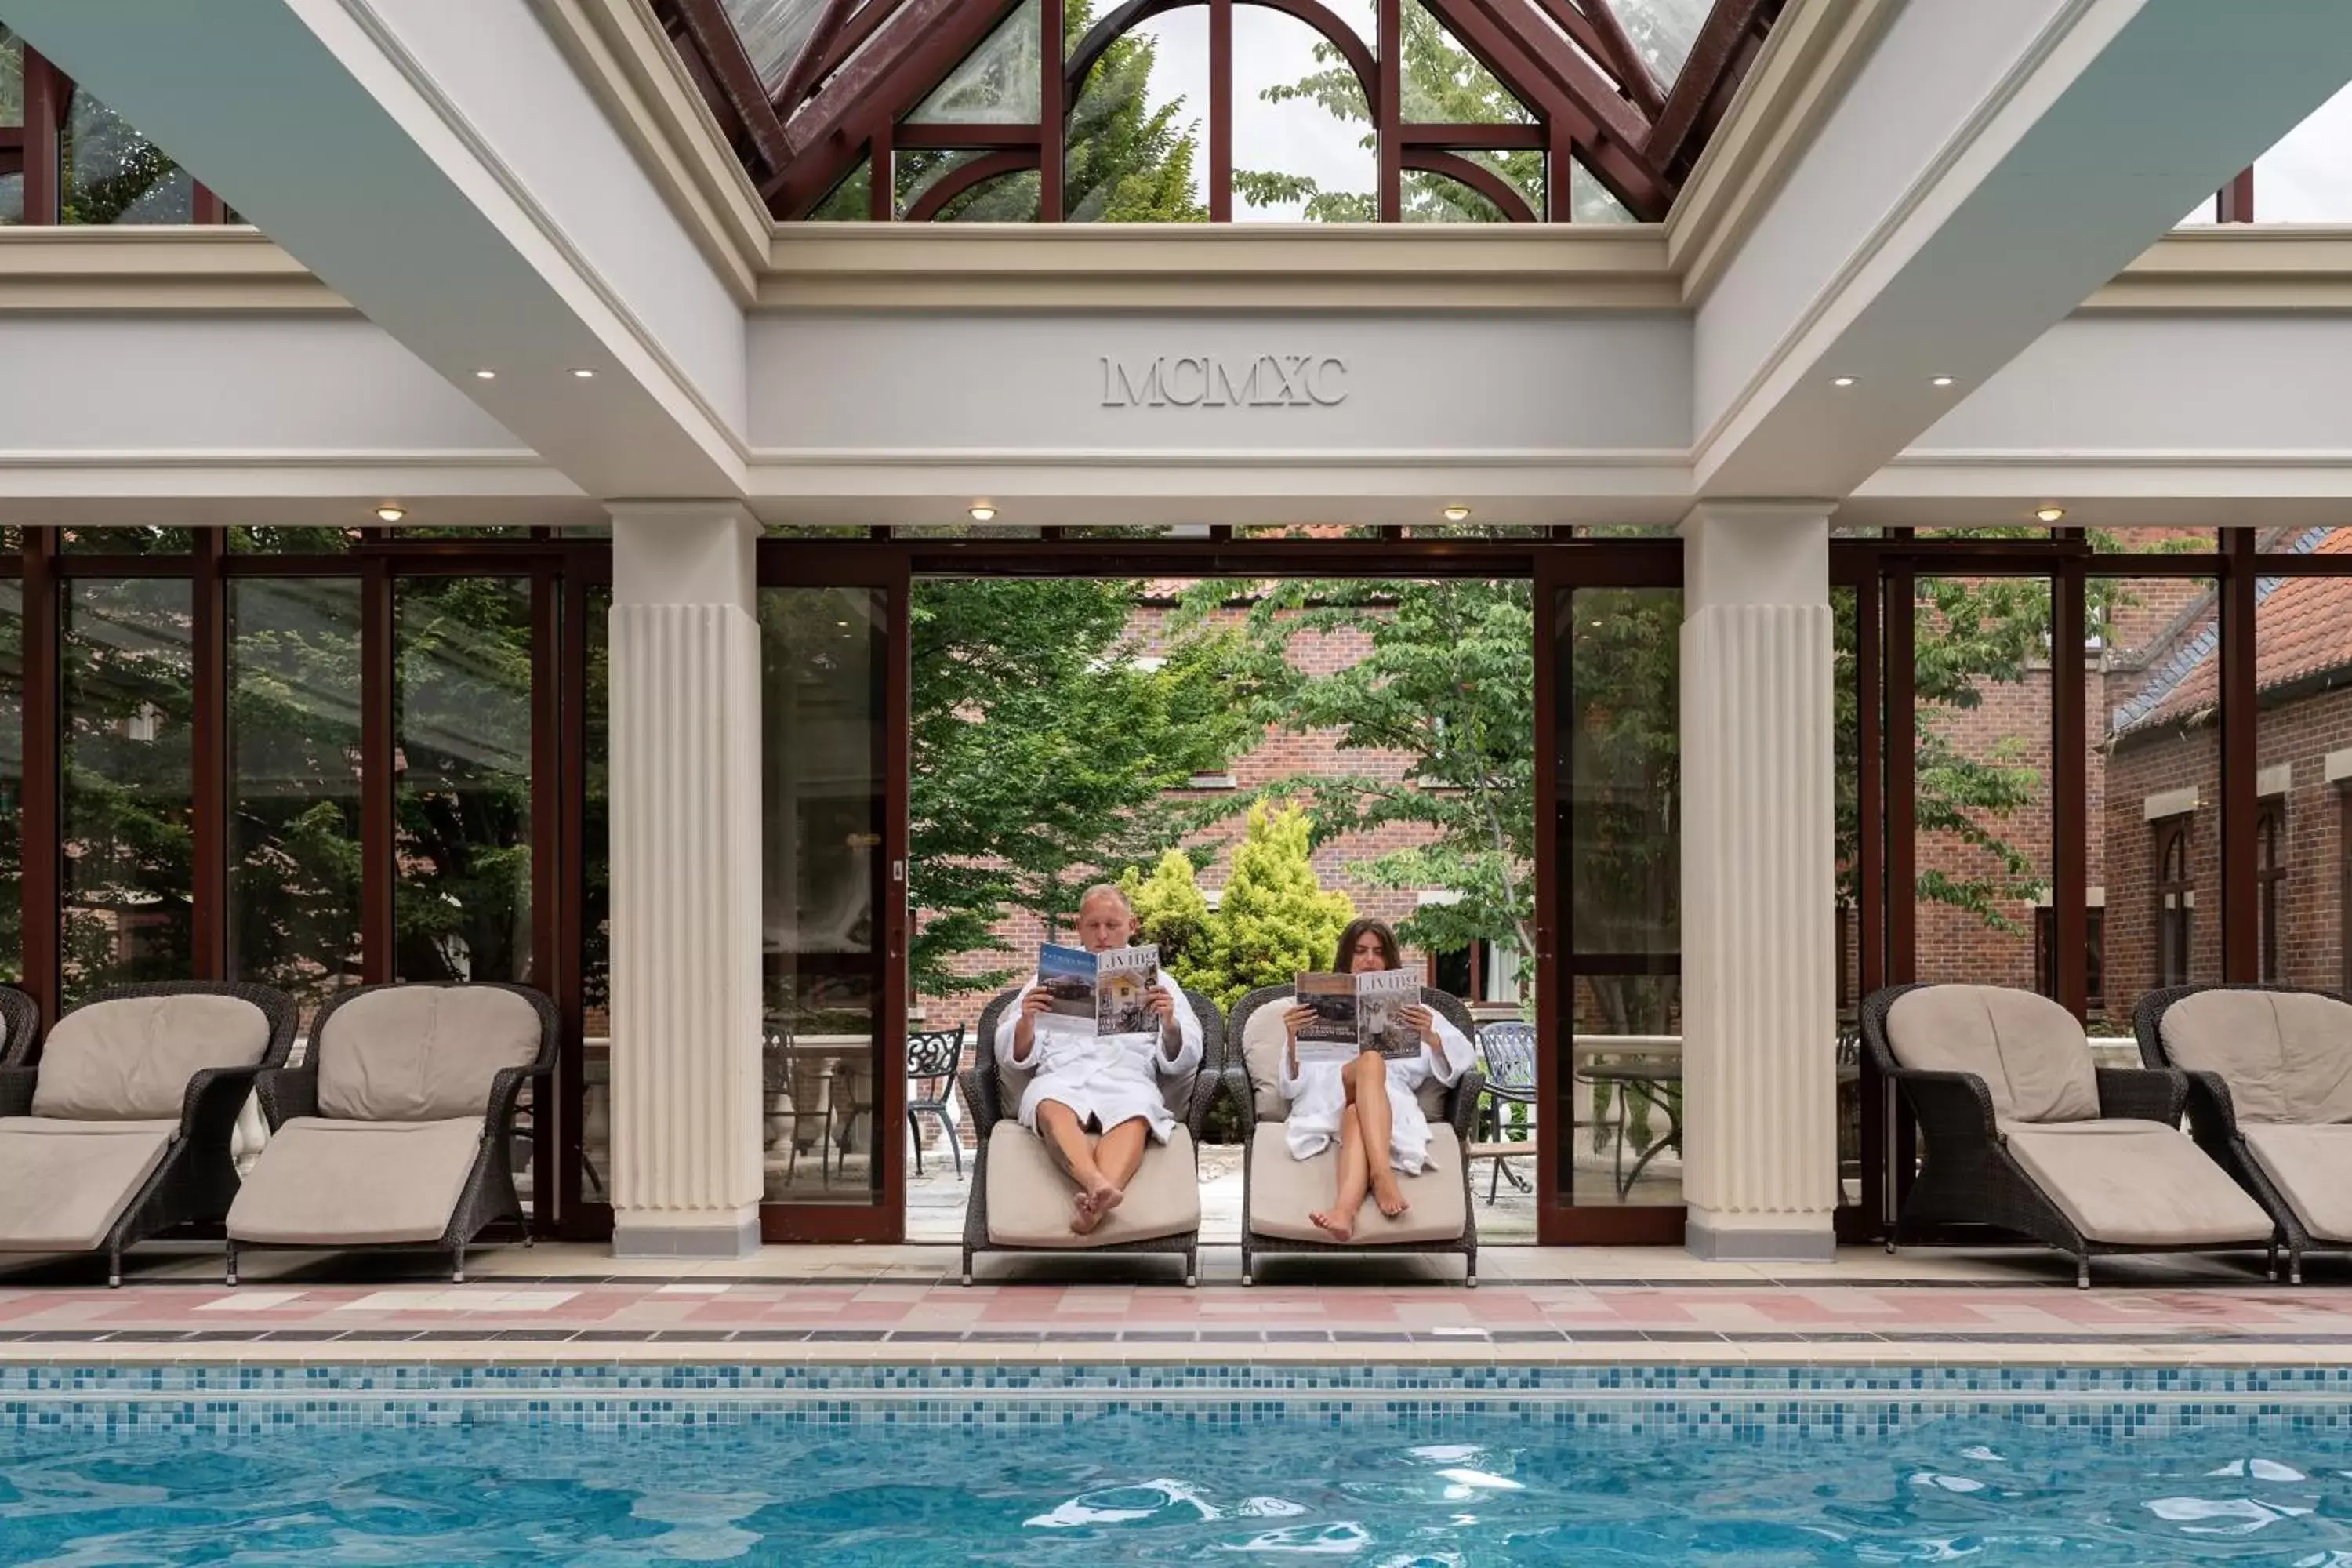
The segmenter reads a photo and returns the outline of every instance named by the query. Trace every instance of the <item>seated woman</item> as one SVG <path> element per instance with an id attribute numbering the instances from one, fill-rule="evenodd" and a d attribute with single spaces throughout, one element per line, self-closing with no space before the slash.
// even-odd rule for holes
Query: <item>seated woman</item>
<path id="1" fill-rule="evenodd" d="M 1287 1041 L 1281 1088 L 1289 1108 L 1285 1126 L 1287 1145 L 1295 1160 L 1312 1159 L 1337 1140 L 1340 1150 L 1334 1205 L 1309 1217 L 1337 1241 L 1349 1241 L 1368 1185 L 1382 1214 L 1393 1218 L 1410 1207 L 1397 1183 L 1397 1173 L 1415 1174 L 1427 1167 L 1431 1131 L 1414 1091 L 1432 1078 L 1444 1084 L 1455 1083 L 1473 1060 L 1472 1045 L 1457 1027 L 1418 1002 L 1400 1011 L 1404 1022 L 1419 1032 L 1420 1049 L 1410 1057 L 1389 1057 L 1366 1049 L 1350 1063 L 1312 1062 L 1302 1070 L 1297 1053 L 1297 1033 L 1314 1016 L 1313 1008 L 1296 1005 L 1284 1014 Z M 1335 969 L 1350 973 L 1394 970 L 1403 966 L 1393 930 L 1379 920 L 1358 919 L 1340 936 Z M 1382 1152 L 1375 1162 L 1367 1152 Z"/>

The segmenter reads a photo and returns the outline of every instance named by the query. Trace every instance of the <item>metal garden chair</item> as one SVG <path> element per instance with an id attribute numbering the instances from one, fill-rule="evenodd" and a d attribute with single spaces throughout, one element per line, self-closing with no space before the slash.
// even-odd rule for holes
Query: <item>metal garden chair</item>
<path id="1" fill-rule="evenodd" d="M 1506 1145 L 1502 1138 L 1505 1102 L 1532 1106 L 1537 1095 L 1536 1027 L 1523 1021 L 1503 1021 L 1480 1026 L 1476 1040 L 1485 1067 L 1484 1096 L 1472 1157 L 1487 1157 L 1493 1161 L 1489 1196 L 1490 1207 L 1496 1199 L 1501 1179 L 1508 1178 L 1517 1191 L 1529 1191 L 1528 1184 L 1507 1166 L 1507 1159 L 1535 1153 L 1533 1143 Z"/>
<path id="2" fill-rule="evenodd" d="M 922 1145 L 918 1114 L 929 1113 L 937 1119 L 961 1179 L 962 1173 L 960 1142 L 947 1110 L 962 1055 L 966 1029 L 960 1026 L 954 1029 L 909 1033 L 908 1039 L 907 1071 L 909 1095 L 906 1115 L 914 1139 L 916 1174 L 923 1174 Z"/>

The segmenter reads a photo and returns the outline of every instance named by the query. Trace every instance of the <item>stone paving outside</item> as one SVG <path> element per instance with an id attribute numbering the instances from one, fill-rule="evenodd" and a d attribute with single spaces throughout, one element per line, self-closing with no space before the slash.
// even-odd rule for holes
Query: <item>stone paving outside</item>
<path id="1" fill-rule="evenodd" d="M 241 1286 L 222 1286 L 216 1251 L 152 1247 L 135 1255 L 129 1284 L 110 1291 L 89 1260 L 26 1261 L 0 1269 L 0 1360 L 341 1360 L 424 1355 L 585 1359 L 680 1353 L 692 1345 L 731 1360 L 1212 1358 L 1403 1359 L 2011 1362 L 2315 1364 L 2352 1363 L 2352 1266 L 2323 1258 L 2297 1289 L 2265 1282 L 2256 1256 L 2103 1261 L 2091 1291 L 2073 1289 L 2071 1264 L 2053 1254 L 1850 1251 L 1830 1265 L 1702 1264 L 1676 1249 L 1492 1247 L 1483 1252 L 1480 1289 L 1465 1289 L 1450 1259 L 1278 1259 L 1256 1289 L 1241 1289 L 1232 1247 L 1205 1247 L 1202 1287 L 1186 1290 L 1164 1259 L 1008 1258 L 984 1262 L 982 1284 L 961 1287 L 957 1249 L 930 1246 L 770 1247 L 750 1260 L 690 1264 L 614 1260 L 602 1247 L 549 1245 L 484 1250 L 467 1284 L 452 1287 L 421 1255 L 252 1254 Z"/>

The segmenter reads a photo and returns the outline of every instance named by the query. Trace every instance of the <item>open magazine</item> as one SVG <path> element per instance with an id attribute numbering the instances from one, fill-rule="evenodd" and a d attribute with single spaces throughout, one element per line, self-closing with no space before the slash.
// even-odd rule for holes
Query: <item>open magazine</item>
<path id="1" fill-rule="evenodd" d="M 1420 1001 L 1421 983 L 1415 972 L 1402 969 L 1361 973 L 1301 973 L 1296 978 L 1295 991 L 1297 1002 L 1313 1009 L 1316 1016 L 1302 1026 L 1297 1036 L 1299 1062 L 1349 1060 L 1368 1048 L 1389 1057 L 1411 1057 L 1421 1049 L 1420 1035 L 1402 1016 L 1403 1010 Z"/>
<path id="2" fill-rule="evenodd" d="M 1039 951 L 1038 984 L 1053 1001 L 1046 1016 L 1061 1033 L 1101 1037 L 1152 1031 L 1160 1026 L 1149 1000 L 1158 986 L 1158 948 L 1152 943 L 1098 952 L 1045 943 Z"/>

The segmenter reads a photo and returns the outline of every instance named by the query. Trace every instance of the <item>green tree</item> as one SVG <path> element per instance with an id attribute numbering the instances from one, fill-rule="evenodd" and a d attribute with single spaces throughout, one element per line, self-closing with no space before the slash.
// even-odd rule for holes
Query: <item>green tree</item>
<path id="1" fill-rule="evenodd" d="M 1425 6 L 1405 0 L 1401 21 L 1404 74 L 1401 88 L 1402 116 L 1410 123 L 1526 125 L 1534 120 L 1527 107 L 1449 34 Z M 1234 171 L 1234 191 L 1250 205 L 1265 207 L 1299 203 L 1309 222 L 1370 222 L 1378 219 L 1377 192 L 1324 190 L 1313 177 L 1278 170 Z M 1366 127 L 1359 145 L 1375 151 L 1378 140 L 1361 83 L 1343 55 L 1327 40 L 1313 45 L 1315 68 L 1296 81 L 1268 87 L 1259 95 L 1266 102 L 1310 101 L 1340 122 Z M 1444 175 L 1407 169 L 1402 178 L 1402 216 L 1407 221 L 1504 222 L 1508 216 L 1489 198 L 1462 182 Z M 1540 217 L 1545 212 L 1545 154 L 1537 149 L 1505 152 L 1474 151 L 1463 155 L 1501 177 Z"/>
<path id="2" fill-rule="evenodd" d="M 1192 964 L 1205 943 L 1213 915 L 1199 885 L 1193 858 L 1183 849 L 1171 847 L 1163 854 L 1149 878 L 1137 867 L 1129 867 L 1118 880 L 1139 919 L 1141 941 L 1158 945 L 1160 964 L 1182 979 L 1189 979 Z"/>
<path id="3" fill-rule="evenodd" d="M 1311 861 L 1312 817 L 1295 804 L 1276 808 L 1263 801 L 1250 808 L 1245 835 L 1234 849 L 1231 873 L 1210 926 L 1204 952 L 1186 980 L 1226 1008 L 1254 988 L 1289 982 L 1299 971 L 1319 971 L 1330 963 L 1341 931 L 1356 912 L 1345 892 L 1323 889 Z"/>
<path id="4" fill-rule="evenodd" d="M 1129 33 L 1111 44 L 1095 64 L 1070 104 L 1065 146 L 1064 207 L 1067 220 L 1113 222 L 1206 222 L 1208 209 L 1193 195 L 1193 173 L 1199 152 L 1198 118 L 1185 118 L 1186 100 L 1180 94 L 1154 109 L 1149 92 L 1158 44 L 1150 37 Z M 1037 219 L 1041 183 L 1032 169 L 1002 175 L 949 200 L 938 216 L 940 221 L 1017 222 Z M 893 172 L 897 208 L 903 214 L 939 177 L 980 154 L 963 151 L 908 151 L 896 156 Z M 861 164 L 812 215 L 820 219 L 859 220 L 867 216 L 870 170 Z M 1088 0 L 1075 0 L 1064 9 L 1065 55 L 1084 37 L 1095 19 Z M 999 41 L 993 38 L 967 63 L 981 61 Z M 1035 55 L 1029 51 L 1027 80 L 1034 80 Z"/>
<path id="5" fill-rule="evenodd" d="M 1193 627 L 1147 659 L 1128 628 L 1138 595 L 1129 581 L 992 581 L 924 582 L 913 596 L 909 898 L 919 922 L 909 959 L 916 989 L 932 996 L 998 985 L 1007 971 L 967 977 L 951 972 L 961 954 L 1011 951 L 994 930 L 1009 909 L 1027 910 L 1057 933 L 1087 885 L 1125 867 L 1155 861 L 1225 804 L 1202 807 L 1168 795 L 1196 773 L 1217 771 L 1258 738 L 1251 714 L 1226 699 L 1242 639 L 1234 631 Z"/>
<path id="6" fill-rule="evenodd" d="M 1399 928 L 1403 941 L 1440 952 L 1489 938 L 1533 953 L 1534 750 L 1532 588 L 1526 581 L 1292 582 L 1264 586 L 1246 612 L 1254 656 L 1249 682 L 1261 721 L 1299 731 L 1336 731 L 1342 752 L 1400 752 L 1408 759 L 1400 777 L 1365 773 L 1285 778 L 1268 791 L 1307 794 L 1314 800 L 1317 834 L 1324 837 L 1406 824 L 1426 830 L 1428 842 L 1388 852 L 1350 868 L 1374 887 L 1450 889 L 1454 901 L 1424 904 Z M 1301 636 L 1360 636 L 1369 645 L 1363 658 L 1325 673 L 1309 674 L 1290 660 L 1291 644 Z M 1225 591 L 1212 586 L 1187 601 L 1187 616 L 1203 615 Z"/>

